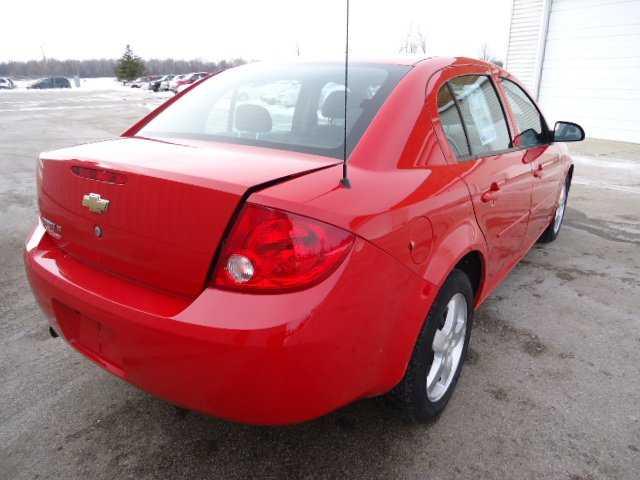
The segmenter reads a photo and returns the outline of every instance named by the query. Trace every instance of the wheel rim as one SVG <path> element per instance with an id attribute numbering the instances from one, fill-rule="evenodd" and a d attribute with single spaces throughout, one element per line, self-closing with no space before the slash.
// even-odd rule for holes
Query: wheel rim
<path id="1" fill-rule="evenodd" d="M 467 302 L 463 294 L 457 292 L 449 301 L 445 311 L 443 325 L 435 333 L 432 345 L 432 349 L 434 356 L 427 378 L 426 386 L 428 399 L 433 402 L 440 400 L 449 389 L 462 357 L 466 335 L 468 311 Z"/>
<path id="2" fill-rule="evenodd" d="M 566 202 L 566 186 L 563 184 L 560 194 L 558 202 L 558 206 L 555 213 L 553 230 L 555 234 L 559 231 L 563 218 L 565 210 Z"/>

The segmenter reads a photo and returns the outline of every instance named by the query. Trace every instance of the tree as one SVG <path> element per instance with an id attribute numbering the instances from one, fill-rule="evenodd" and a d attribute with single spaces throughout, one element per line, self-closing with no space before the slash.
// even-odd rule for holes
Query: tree
<path id="1" fill-rule="evenodd" d="M 409 55 L 426 54 L 427 49 L 426 38 L 418 25 L 415 29 L 413 24 L 411 24 L 408 32 L 402 42 L 399 51 L 402 54 Z"/>
<path id="2" fill-rule="evenodd" d="M 488 44 L 485 42 L 483 42 L 480 47 L 479 54 L 479 58 L 482 60 L 486 61 L 490 61 L 491 60 L 491 56 L 489 52 Z"/>
<path id="3" fill-rule="evenodd" d="M 118 61 L 115 71 L 117 77 L 119 81 L 131 81 L 141 76 L 146 70 L 144 61 L 139 57 L 134 54 L 130 46 L 127 43 L 123 56 Z"/>
<path id="4" fill-rule="evenodd" d="M 0 62 L 0 76 L 6 76 L 20 78 L 34 78 L 46 76 L 78 76 L 82 78 L 101 77 L 112 77 L 121 60 L 114 59 L 98 59 L 76 60 L 72 59 L 60 60 L 53 58 L 47 58 L 45 63 L 43 59 L 17 62 L 13 61 L 7 62 Z M 205 72 L 218 73 L 225 68 L 234 67 L 246 63 L 245 59 L 237 58 L 219 62 L 199 60 L 179 60 L 168 58 L 166 59 L 149 59 L 144 62 L 145 70 L 142 74 L 156 75 L 173 74 L 183 74 L 193 72 Z"/>
<path id="5" fill-rule="evenodd" d="M 480 47 L 479 52 L 479 59 L 492 63 L 501 67 L 503 66 L 502 60 L 495 58 L 497 57 L 492 56 L 489 50 L 488 44 L 485 42 L 483 42 Z"/>

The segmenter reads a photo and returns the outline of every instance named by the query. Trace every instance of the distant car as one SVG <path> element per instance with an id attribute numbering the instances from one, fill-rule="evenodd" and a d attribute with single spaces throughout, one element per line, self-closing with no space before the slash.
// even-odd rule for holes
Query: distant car
<path id="1" fill-rule="evenodd" d="M 175 79 L 178 76 L 174 74 L 170 74 L 172 75 L 166 75 L 164 79 L 161 82 L 159 89 L 159 91 L 169 91 L 170 87 L 170 82 Z"/>
<path id="2" fill-rule="evenodd" d="M 158 78 L 150 84 L 150 89 L 156 92 L 161 91 L 163 91 L 163 85 L 166 84 L 168 85 L 168 81 L 169 81 L 175 76 L 170 74 L 169 75 L 165 75 Z"/>
<path id="3" fill-rule="evenodd" d="M 154 90 L 156 83 L 164 76 L 160 75 L 153 75 L 147 77 L 147 81 L 145 87 L 149 90 Z"/>
<path id="4" fill-rule="evenodd" d="M 16 86 L 13 81 L 9 78 L 5 77 L 0 77 L 0 89 L 14 89 Z"/>
<path id="5" fill-rule="evenodd" d="M 42 89 L 65 88 L 71 88 L 71 84 L 67 78 L 63 77 L 49 77 L 40 80 L 27 87 L 30 89 Z"/>
<path id="6" fill-rule="evenodd" d="M 128 84 L 132 88 L 143 88 L 147 85 L 148 81 L 148 77 L 140 77 Z"/>
<path id="7" fill-rule="evenodd" d="M 176 75 L 173 79 L 169 81 L 167 86 L 167 90 L 175 92 L 177 88 L 179 82 L 189 76 L 188 74 L 179 74 L 181 75 Z"/>
<path id="8" fill-rule="evenodd" d="M 197 73 L 187 74 L 183 78 L 179 80 L 172 86 L 171 90 L 176 93 L 177 93 L 183 89 L 187 86 L 209 75 L 209 73 L 205 72 L 199 72 Z"/>

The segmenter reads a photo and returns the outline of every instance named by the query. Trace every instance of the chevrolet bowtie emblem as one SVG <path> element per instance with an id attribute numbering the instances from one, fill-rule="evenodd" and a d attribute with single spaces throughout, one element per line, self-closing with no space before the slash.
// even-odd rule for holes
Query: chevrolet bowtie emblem
<path id="1" fill-rule="evenodd" d="M 99 214 L 106 212 L 110 202 L 109 200 L 101 198 L 100 194 L 90 193 L 83 196 L 82 202 L 82 206 L 87 207 L 91 212 Z"/>

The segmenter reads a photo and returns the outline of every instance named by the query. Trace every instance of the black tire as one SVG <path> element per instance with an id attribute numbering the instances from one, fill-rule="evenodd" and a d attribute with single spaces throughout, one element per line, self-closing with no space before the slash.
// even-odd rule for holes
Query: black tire
<path id="1" fill-rule="evenodd" d="M 538 239 L 538 243 L 549 243 L 554 241 L 559 235 L 566 210 L 566 206 L 568 201 L 568 197 L 570 186 L 570 177 L 566 177 L 564 184 L 565 189 L 564 204 L 564 208 L 560 222 L 559 226 L 555 229 L 555 220 L 556 214 L 554 211 L 554 215 L 550 223 L 546 229 Z M 555 209 L 557 213 L 557 211 L 558 207 Z"/>
<path id="2" fill-rule="evenodd" d="M 426 422 L 438 416 L 444 409 L 452 395 L 460 375 L 468 347 L 472 325 L 474 298 L 472 286 L 468 276 L 461 270 L 455 269 L 449 276 L 440 291 L 429 313 L 422 330 L 417 340 L 410 363 L 403 379 L 390 393 L 390 400 L 401 409 L 409 421 L 416 422 Z M 427 377 L 434 360 L 434 353 L 432 347 L 436 331 L 442 327 L 447 311 L 447 306 L 450 300 L 458 293 L 462 294 L 466 300 L 467 312 L 467 318 L 466 329 L 461 356 L 453 377 L 445 393 L 436 401 L 431 401 L 427 394 Z"/>

